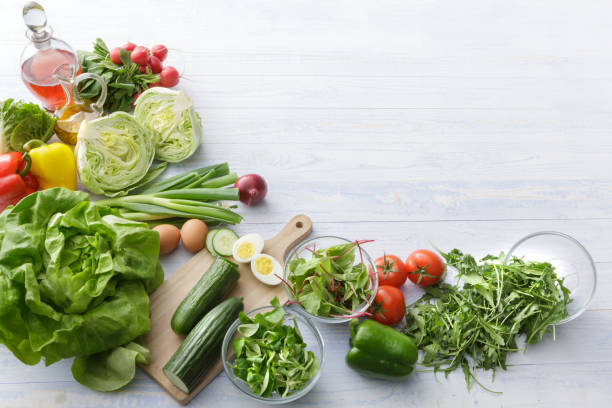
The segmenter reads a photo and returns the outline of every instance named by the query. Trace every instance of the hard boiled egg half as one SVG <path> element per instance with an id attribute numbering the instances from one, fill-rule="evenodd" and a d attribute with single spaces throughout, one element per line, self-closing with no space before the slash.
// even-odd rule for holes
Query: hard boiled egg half
<path id="1" fill-rule="evenodd" d="M 236 240 L 232 248 L 232 254 L 235 260 L 240 263 L 246 263 L 251 262 L 254 256 L 261 253 L 264 247 L 264 240 L 262 236 L 255 233 L 251 233 L 243 236 Z"/>
<path id="2" fill-rule="evenodd" d="M 283 271 L 279 262 L 271 256 L 266 254 L 256 254 L 251 261 L 251 270 L 255 277 L 263 283 L 269 285 L 278 285 L 283 281 L 278 277 L 282 276 Z"/>

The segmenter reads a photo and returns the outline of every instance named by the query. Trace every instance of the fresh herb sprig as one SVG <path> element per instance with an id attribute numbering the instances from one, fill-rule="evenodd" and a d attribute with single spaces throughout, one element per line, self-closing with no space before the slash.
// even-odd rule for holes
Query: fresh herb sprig
<path id="1" fill-rule="evenodd" d="M 371 278 L 368 269 L 363 261 L 361 245 L 369 241 L 364 240 L 337 245 L 326 248 L 305 248 L 312 253 L 312 258 L 308 260 L 299 256 L 289 263 L 289 282 L 285 282 L 289 287 L 294 298 L 294 302 L 300 304 L 305 310 L 314 315 L 328 317 L 356 317 L 356 310 L 374 294 L 370 286 Z M 360 262 L 355 264 L 356 257 L 359 257 Z"/>
<path id="2" fill-rule="evenodd" d="M 567 316 L 567 305 L 571 302 L 569 289 L 564 286 L 562 278 L 558 278 L 551 263 L 529 262 L 513 256 L 506 264 L 503 252 L 500 256 L 487 255 L 479 263 L 470 255 L 455 249 L 446 254 L 440 253 L 449 265 L 458 269 L 458 282 L 454 285 L 444 284 L 424 289 L 428 292 L 418 301 L 407 309 L 404 333 L 414 338 L 423 353 L 421 364 L 447 374 L 461 366 L 469 390 L 473 382 L 479 383 L 474 374 L 475 369 L 493 370 L 493 379 L 497 368 L 506 369 L 506 357 L 511 352 L 518 351 L 517 339 L 524 334 L 527 345 L 537 343 L 550 331 L 554 332 L 554 325 Z"/>
<path id="3" fill-rule="evenodd" d="M 236 357 L 233 369 L 236 376 L 246 382 L 254 393 L 268 398 L 275 392 L 283 398 L 304 387 L 307 383 L 318 371 L 318 361 L 313 352 L 306 349 L 307 345 L 304 341 L 294 317 L 292 326 L 283 324 L 285 317 L 285 312 L 276 297 L 270 302 L 275 308 L 271 311 L 263 314 L 259 313 L 253 318 L 248 317 L 245 313 L 241 312 L 239 318 L 242 324 L 237 329 L 240 336 L 234 340 L 233 345 Z"/>
<path id="4" fill-rule="evenodd" d="M 132 62 L 128 51 L 121 49 L 120 58 L 123 65 L 114 64 L 111 60 L 109 49 L 103 40 L 99 38 L 95 40 L 93 52 L 78 50 L 78 57 L 82 72 L 94 73 L 100 75 L 106 83 L 108 91 L 104 109 L 110 113 L 117 111 L 129 112 L 133 109 L 134 95 L 140 93 L 149 88 L 149 84 L 157 82 L 161 79 L 159 74 L 154 74 L 147 68 L 147 73 L 141 73 L 137 64 Z M 82 98 L 94 101 L 100 93 L 100 85 L 95 80 L 84 80 L 79 87 L 79 93 Z"/>

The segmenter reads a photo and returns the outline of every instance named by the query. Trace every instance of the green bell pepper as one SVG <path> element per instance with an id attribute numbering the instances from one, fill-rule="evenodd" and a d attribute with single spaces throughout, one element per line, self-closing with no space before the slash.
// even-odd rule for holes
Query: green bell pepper
<path id="1" fill-rule="evenodd" d="M 417 359 L 417 348 L 411 338 L 390 327 L 369 319 L 360 323 L 358 319 L 352 319 L 349 326 L 350 334 L 350 339 L 349 343 L 351 347 L 346 357 L 347 364 L 353 369 L 358 372 L 371 377 L 393 380 L 402 380 L 408 378 L 412 372 Z"/>

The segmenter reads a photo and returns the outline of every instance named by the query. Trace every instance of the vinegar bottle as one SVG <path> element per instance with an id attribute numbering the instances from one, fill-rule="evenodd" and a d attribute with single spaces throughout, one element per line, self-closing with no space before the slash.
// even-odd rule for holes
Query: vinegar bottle
<path id="1" fill-rule="evenodd" d="M 34 1 L 30 1 L 23 6 L 23 18 L 27 28 L 26 37 L 30 40 L 23 49 L 20 60 L 21 72 L 22 79 L 27 88 L 40 100 L 45 108 L 52 112 L 66 104 L 66 97 L 58 79 L 53 76 L 55 69 L 64 64 L 69 64 L 77 67 L 77 74 L 81 72 L 76 55 L 72 48 L 65 42 L 52 36 L 53 30 L 47 23 L 46 15 L 42 6 Z"/>

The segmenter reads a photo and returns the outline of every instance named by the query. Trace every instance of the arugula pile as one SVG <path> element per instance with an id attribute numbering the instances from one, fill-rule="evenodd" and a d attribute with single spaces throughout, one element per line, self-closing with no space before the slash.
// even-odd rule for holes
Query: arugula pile
<path id="1" fill-rule="evenodd" d="M 159 74 L 152 74 L 148 69 L 146 73 L 140 73 L 138 65 L 132 62 L 128 51 L 121 49 L 120 58 L 123 65 L 116 65 L 111 61 L 109 49 L 103 40 L 99 38 L 95 40 L 93 53 L 79 50 L 77 53 L 82 72 L 94 73 L 102 77 L 108 88 L 107 97 L 103 108 L 108 112 L 122 111 L 129 112 L 133 109 L 133 95 L 140 93 L 148 89 L 150 84 L 160 80 Z M 99 83 L 93 80 L 85 80 L 79 86 L 79 93 L 82 98 L 90 100 L 96 99 L 101 91 Z"/>
<path id="2" fill-rule="evenodd" d="M 240 312 L 239 318 L 242 323 L 237 329 L 241 336 L 234 340 L 233 345 L 236 357 L 233 369 L 236 376 L 246 382 L 254 393 L 268 398 L 275 392 L 283 398 L 304 387 L 308 382 L 318 372 L 318 361 L 313 352 L 306 349 L 307 345 L 303 340 L 295 318 L 293 318 L 293 326 L 283 325 L 285 318 L 285 312 L 276 297 L 270 302 L 275 309 L 264 314 L 259 313 L 253 318 L 248 317 L 244 312 Z"/>
<path id="3" fill-rule="evenodd" d="M 296 302 L 300 304 L 305 310 L 314 315 L 327 317 L 351 314 L 373 294 L 370 288 L 370 277 L 366 266 L 362 261 L 354 265 L 357 249 L 361 260 L 362 256 L 360 245 L 364 241 L 355 241 L 348 243 L 315 250 L 307 248 L 312 252 L 312 258 L 308 260 L 298 257 L 289 262 L 289 274 L 288 278 L 291 284 L 290 289 Z"/>
<path id="4" fill-rule="evenodd" d="M 493 378 L 497 367 L 506 368 L 506 357 L 509 352 L 518 351 L 517 338 L 524 334 L 527 344 L 537 343 L 550 331 L 554 331 L 554 325 L 567 316 L 567 306 L 570 302 L 570 291 L 563 284 L 563 279 L 558 278 L 552 265 L 548 263 L 530 262 L 514 257 L 504 264 L 505 257 L 503 253 L 498 256 L 489 255 L 483 258 L 480 264 L 470 255 L 455 249 L 447 254 L 441 253 L 448 265 L 455 267 L 458 271 L 458 282 L 454 285 L 443 284 L 437 287 L 424 288 L 428 293 L 407 309 L 405 333 L 414 338 L 419 348 L 423 350 L 422 365 L 434 368 L 435 372 L 442 371 L 447 375 L 458 367 L 462 367 L 468 390 L 474 381 L 480 384 L 474 375 L 474 369 L 479 368 L 493 370 Z"/>

